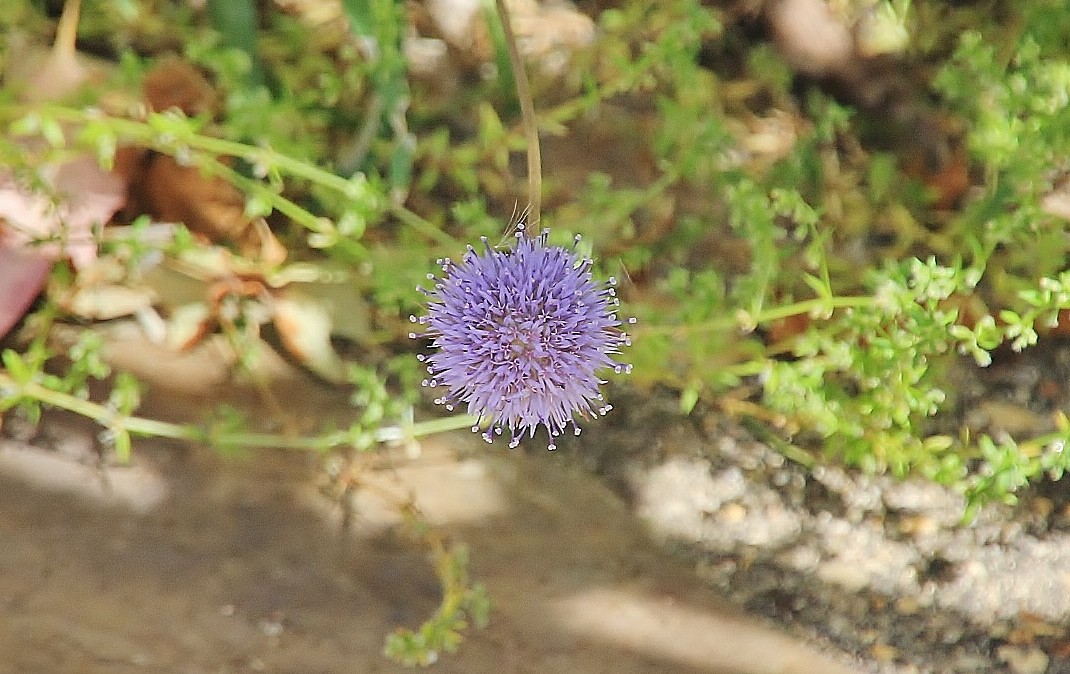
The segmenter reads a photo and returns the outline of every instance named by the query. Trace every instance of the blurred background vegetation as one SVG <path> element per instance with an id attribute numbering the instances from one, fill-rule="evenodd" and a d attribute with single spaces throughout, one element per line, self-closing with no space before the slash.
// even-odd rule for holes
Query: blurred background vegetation
<path id="1" fill-rule="evenodd" d="M 934 2 L 925 0 L 514 1 L 509 6 L 532 83 L 544 157 L 542 226 L 562 245 L 580 233 L 603 278 L 617 277 L 625 315 L 636 317 L 631 376 L 614 384 L 678 400 L 681 415 L 719 407 L 799 462 L 842 461 L 868 470 L 921 475 L 960 487 L 975 504 L 992 497 L 1008 500 L 1030 480 L 1063 474 L 1070 424 L 1055 402 L 1016 434 L 971 427 L 955 386 L 962 371 L 1063 334 L 1062 312 L 1070 306 L 1066 221 L 1070 217 L 1069 16 L 1058 0 Z M 480 237 L 504 243 L 527 203 L 523 130 L 502 32 L 492 2 L 449 0 L 150 0 L 8 0 L 0 6 L 3 82 L 0 89 L 1 241 L 0 284 L 9 294 L 0 407 L 34 420 L 42 405 L 64 407 L 96 418 L 121 459 L 130 453 L 130 434 L 158 434 L 226 445 L 367 449 L 405 434 L 406 409 L 421 400 L 409 315 L 421 312 L 417 288 L 441 257 L 457 256 Z M 226 414 L 207 426 L 173 426 L 136 416 L 138 382 L 120 374 L 103 395 L 90 396 L 88 383 L 111 375 L 89 323 L 133 315 L 153 339 L 185 350 L 218 332 L 250 368 L 264 337 L 323 379 L 352 393 L 356 414 L 351 427 L 300 438 L 257 434 Z M 90 157 L 105 177 L 87 185 L 61 170 Z M 45 200 L 33 222 L 19 220 L 33 198 Z M 71 201 L 101 205 L 82 220 Z M 57 325 L 76 326 L 74 338 L 56 340 Z"/>

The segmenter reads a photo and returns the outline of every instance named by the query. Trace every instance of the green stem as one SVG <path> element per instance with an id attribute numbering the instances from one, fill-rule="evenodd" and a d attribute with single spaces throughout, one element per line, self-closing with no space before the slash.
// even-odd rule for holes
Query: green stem
<path id="1" fill-rule="evenodd" d="M 122 415 L 112 408 L 66 393 L 48 388 L 36 382 L 19 383 L 5 372 L 0 371 L 0 400 L 7 398 L 30 398 L 50 406 L 70 411 L 90 419 L 107 428 L 122 428 L 132 433 L 166 438 L 199 441 L 205 439 L 205 433 L 194 426 L 177 424 L 145 418 Z"/>
<path id="2" fill-rule="evenodd" d="M 392 214 L 404 223 L 419 233 L 440 243 L 455 248 L 460 248 L 461 245 L 459 241 L 427 220 L 401 205 L 392 205 L 391 210 Z"/>
<path id="3" fill-rule="evenodd" d="M 50 389 L 36 382 L 19 383 L 4 371 L 0 371 L 0 398 L 29 398 L 53 407 L 70 411 L 93 420 L 104 427 L 123 430 L 133 434 L 210 444 L 216 443 L 234 447 L 253 448 L 269 447 L 322 452 L 352 444 L 353 435 L 346 431 L 339 431 L 311 437 L 297 437 L 240 431 L 234 432 L 218 432 L 195 425 L 166 422 L 142 417 L 122 415 L 112 408 L 59 391 Z M 479 418 L 471 415 L 456 415 L 448 417 L 399 426 L 379 427 L 374 433 L 375 442 L 395 442 L 423 437 L 447 431 L 468 428 L 478 424 Z"/>
<path id="4" fill-rule="evenodd" d="M 541 219 L 541 152 L 534 107 L 526 72 L 517 44 L 509 12 L 504 0 L 496 0 L 496 5 L 512 65 L 527 143 L 528 177 L 530 210 L 529 221 L 536 226 Z"/>
<path id="5" fill-rule="evenodd" d="M 837 309 L 866 307 L 873 305 L 876 301 L 874 297 L 868 296 L 843 296 L 840 297 L 815 298 L 765 310 L 753 317 L 754 324 L 758 325 L 801 314 L 825 311 L 830 312 Z"/>
<path id="6" fill-rule="evenodd" d="M 823 311 L 830 312 L 838 309 L 867 307 L 876 304 L 876 298 L 868 296 L 842 296 L 844 297 L 815 298 L 764 310 L 753 316 L 747 314 L 721 317 L 696 324 L 639 326 L 630 331 L 639 336 L 662 335 L 681 335 L 694 332 L 718 331 L 741 327 L 756 326 L 797 315 Z"/>
<path id="7" fill-rule="evenodd" d="M 768 360 L 764 358 L 760 359 L 754 359 L 723 367 L 718 369 L 718 374 L 723 375 L 729 375 L 741 378 L 753 376 L 760 374 L 768 367 Z"/>
<path id="8" fill-rule="evenodd" d="M 331 223 L 324 218 L 318 217 L 294 202 L 271 189 L 266 187 L 259 181 L 246 177 L 213 157 L 205 157 L 200 164 L 201 168 L 214 175 L 227 181 L 247 194 L 255 194 L 263 198 L 276 210 L 300 225 L 313 232 L 330 236 L 334 236 L 334 229 Z"/>
<path id="9" fill-rule="evenodd" d="M 810 471 L 818 464 L 816 459 L 804 450 L 797 446 L 782 439 L 765 424 L 758 420 L 745 417 L 741 420 L 744 426 L 760 440 L 768 444 L 786 458 Z"/>
<path id="10" fill-rule="evenodd" d="M 50 104 L 38 105 L 9 104 L 0 106 L 0 119 L 15 119 L 29 115 L 37 115 L 54 119 L 60 122 L 81 125 L 92 123 L 103 124 L 122 140 L 146 146 L 172 155 L 176 148 L 186 148 L 214 156 L 227 156 L 239 158 L 254 166 L 273 167 L 279 171 L 352 197 L 356 196 L 357 185 L 351 180 L 315 165 L 262 146 L 257 146 L 205 135 L 191 131 L 181 133 L 169 138 L 149 121 L 143 121 L 108 115 L 96 110 L 84 110 Z M 317 217 L 291 201 L 232 170 L 224 171 L 218 166 L 209 166 L 210 170 L 250 193 L 256 193 L 266 197 L 273 207 L 308 229 L 321 234 L 329 234 L 334 230 L 328 221 Z M 457 241 L 431 223 L 401 206 L 393 206 L 390 212 L 422 235 L 450 245 L 457 245 Z"/>
<path id="11" fill-rule="evenodd" d="M 448 431 L 475 427 L 480 423 L 480 419 L 477 415 L 461 414 L 415 423 L 405 429 L 410 437 L 417 438 Z"/>

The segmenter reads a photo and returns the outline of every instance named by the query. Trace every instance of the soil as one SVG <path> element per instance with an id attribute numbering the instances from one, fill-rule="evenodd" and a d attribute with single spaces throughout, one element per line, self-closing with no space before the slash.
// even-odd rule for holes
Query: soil
<path id="1" fill-rule="evenodd" d="M 0 439 L 0 672 L 403 672 L 381 654 L 384 636 L 397 626 L 416 626 L 433 611 L 440 597 L 426 550 L 403 534 L 395 506 L 411 495 L 438 532 L 470 547 L 472 576 L 487 585 L 493 606 L 489 628 L 471 632 L 457 654 L 442 654 L 433 672 L 662 672 L 862 674 L 961 673 L 1060 674 L 1070 671 L 1070 502 L 1062 483 L 1049 481 L 1024 494 L 1018 506 L 990 506 L 965 525 L 961 496 L 929 482 L 870 477 L 832 466 L 807 471 L 756 440 L 734 421 L 709 410 L 681 418 L 670 396 L 613 391 L 615 411 L 551 453 L 536 441 L 526 452 L 486 445 L 469 433 L 448 434 L 423 443 L 415 457 L 410 446 L 381 453 L 366 465 L 353 504 L 356 518 L 346 531 L 338 502 L 326 496 L 322 458 L 267 450 L 227 459 L 211 449 L 142 440 L 130 467 L 97 467 L 93 427 L 61 415 L 50 415 L 34 437 Z M 346 415 L 345 397 L 278 362 L 267 362 L 260 386 L 231 379 L 223 352 L 206 347 L 177 361 L 112 333 L 111 359 L 150 381 L 145 413 L 168 418 L 193 418 L 223 399 L 261 417 L 253 423 L 278 424 L 259 390 L 266 382 L 289 421 L 309 426 Z M 1070 356 L 1064 344 L 1000 358 L 989 372 L 964 367 L 957 377 L 957 417 L 997 428 L 1011 424 L 1044 430 L 1048 410 L 1070 406 L 1066 391 L 1050 385 Z"/>
<path id="2" fill-rule="evenodd" d="M 0 452 L 0 673 L 406 672 L 382 655 L 384 637 L 398 625 L 415 627 L 436 608 L 439 592 L 427 551 L 401 533 L 394 504 L 410 493 L 440 534 L 469 546 L 472 577 L 486 584 L 492 603 L 490 625 L 470 633 L 457 654 L 443 654 L 431 671 L 466 672 L 849 674 L 861 671 L 851 657 L 789 635 L 733 605 L 698 573 L 691 562 L 659 548 L 621 498 L 564 452 L 522 452 L 487 446 L 470 433 L 446 435 L 424 443 L 416 459 L 399 449 L 381 454 L 362 477 L 352 526 L 343 531 L 338 503 L 324 495 L 321 457 L 265 450 L 226 459 L 212 449 L 139 440 L 131 466 L 97 466 L 93 428 L 79 420 L 51 413 L 32 436 L 8 420 Z M 146 414 L 190 419 L 222 399 L 253 412 L 264 407 L 256 386 L 228 379 L 226 359 L 210 346 L 176 359 L 111 334 L 111 358 L 149 380 Z M 346 413 L 345 397 L 274 362 L 261 374 L 288 417 L 310 423 Z M 259 423 L 271 424 L 271 413 L 261 410 Z"/>

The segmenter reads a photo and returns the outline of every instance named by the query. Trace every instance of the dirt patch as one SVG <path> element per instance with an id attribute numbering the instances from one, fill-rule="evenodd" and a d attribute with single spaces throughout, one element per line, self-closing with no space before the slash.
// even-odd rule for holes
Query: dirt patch
<path id="1" fill-rule="evenodd" d="M 358 497 L 358 517 L 351 534 L 340 534 L 338 509 L 316 488 L 322 466 L 315 457 L 269 452 L 226 461 L 209 451 L 150 441 L 138 443 L 134 468 L 109 470 L 125 490 L 106 490 L 93 485 L 97 470 L 79 464 L 78 454 L 5 439 L 0 448 L 0 672 L 184 672 L 408 672 L 381 656 L 384 635 L 397 625 L 415 626 L 437 606 L 438 590 L 426 551 L 394 533 L 390 511 L 375 493 L 413 493 L 431 521 L 450 538 L 470 545 L 473 576 L 487 584 L 492 602 L 490 627 L 471 634 L 457 655 L 444 655 L 432 672 L 786 673 L 849 674 L 845 658 L 826 656 L 728 606 L 687 563 L 656 547 L 620 499 L 562 453 L 529 455 L 488 446 L 461 433 L 426 445 L 420 459 L 398 461 L 372 478 L 376 488 Z M 77 439 L 86 429 L 61 417 L 46 420 L 53 436 Z M 55 471 L 57 459 L 72 464 L 69 470 Z M 50 471 L 68 476 L 49 484 Z"/>

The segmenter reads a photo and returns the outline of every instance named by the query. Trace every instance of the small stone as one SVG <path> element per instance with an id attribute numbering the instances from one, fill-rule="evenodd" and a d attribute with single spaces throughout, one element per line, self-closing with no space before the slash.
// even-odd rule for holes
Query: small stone
<path id="1" fill-rule="evenodd" d="M 817 575 L 822 581 L 839 586 L 849 591 L 859 591 L 867 585 L 870 579 L 868 573 L 856 564 L 839 560 L 830 560 L 823 563 L 818 567 Z"/>
<path id="2" fill-rule="evenodd" d="M 964 631 L 961 627 L 954 625 L 946 625 L 939 634 L 940 641 L 947 645 L 960 644 L 964 637 Z"/>
<path id="3" fill-rule="evenodd" d="M 918 613 L 921 607 L 919 602 L 915 597 L 904 596 L 896 600 L 895 605 L 895 610 L 902 615 L 914 615 Z"/>
<path id="4" fill-rule="evenodd" d="M 874 658 L 882 662 L 889 662 L 895 659 L 898 655 L 898 649 L 888 644 L 881 642 L 877 642 L 870 649 Z"/>
<path id="5" fill-rule="evenodd" d="M 747 514 L 747 509 L 742 505 L 736 502 L 732 502 L 724 505 L 720 510 L 718 516 L 719 520 L 725 523 L 732 524 L 740 522 L 746 518 Z"/>
<path id="6" fill-rule="evenodd" d="M 1027 613 L 1021 613 L 1017 618 L 1016 624 L 1012 627 L 1006 637 L 1007 641 L 1013 645 L 1032 645 L 1039 637 L 1052 637 L 1062 634 L 1062 628 L 1051 623 L 1039 616 Z"/>
<path id="7" fill-rule="evenodd" d="M 1035 647 L 1025 648 L 1004 645 L 999 648 L 997 652 L 999 659 L 1006 663 L 1014 674 L 1044 674 L 1047 670 L 1049 662 L 1048 656 L 1041 650 Z"/>
<path id="8" fill-rule="evenodd" d="M 991 432 L 995 435 L 1005 433 L 1010 436 L 1023 436 L 1034 432 L 1038 428 L 1043 428 L 1046 420 L 1026 407 L 1010 402 L 994 400 L 985 400 L 980 405 L 980 411 L 986 418 Z"/>
<path id="9" fill-rule="evenodd" d="M 818 551 L 811 546 L 805 545 L 800 545 L 787 551 L 778 557 L 779 561 L 789 568 L 804 572 L 811 572 L 821 562 L 821 557 Z"/>
<path id="10" fill-rule="evenodd" d="M 1070 504 L 1067 504 L 1060 509 L 1059 517 L 1063 520 L 1070 521 Z"/>
<path id="11" fill-rule="evenodd" d="M 931 536 L 939 531 L 939 524 L 931 517 L 919 514 L 919 515 L 906 516 L 901 519 L 898 526 L 899 530 L 902 534 L 917 537 L 924 537 Z"/>
<path id="12" fill-rule="evenodd" d="M 266 618 L 259 621 L 258 626 L 262 634 L 268 637 L 276 637 L 282 634 L 284 627 L 281 621 L 275 618 Z"/>
<path id="13" fill-rule="evenodd" d="M 955 656 L 951 659 L 951 666 L 955 672 L 980 672 L 989 671 L 992 666 L 990 658 L 977 654 L 958 651 Z"/>
<path id="14" fill-rule="evenodd" d="M 1051 515 L 1054 509 L 1054 504 L 1051 499 L 1043 497 L 1036 497 L 1030 504 L 1030 510 L 1041 518 L 1046 518 Z"/>

